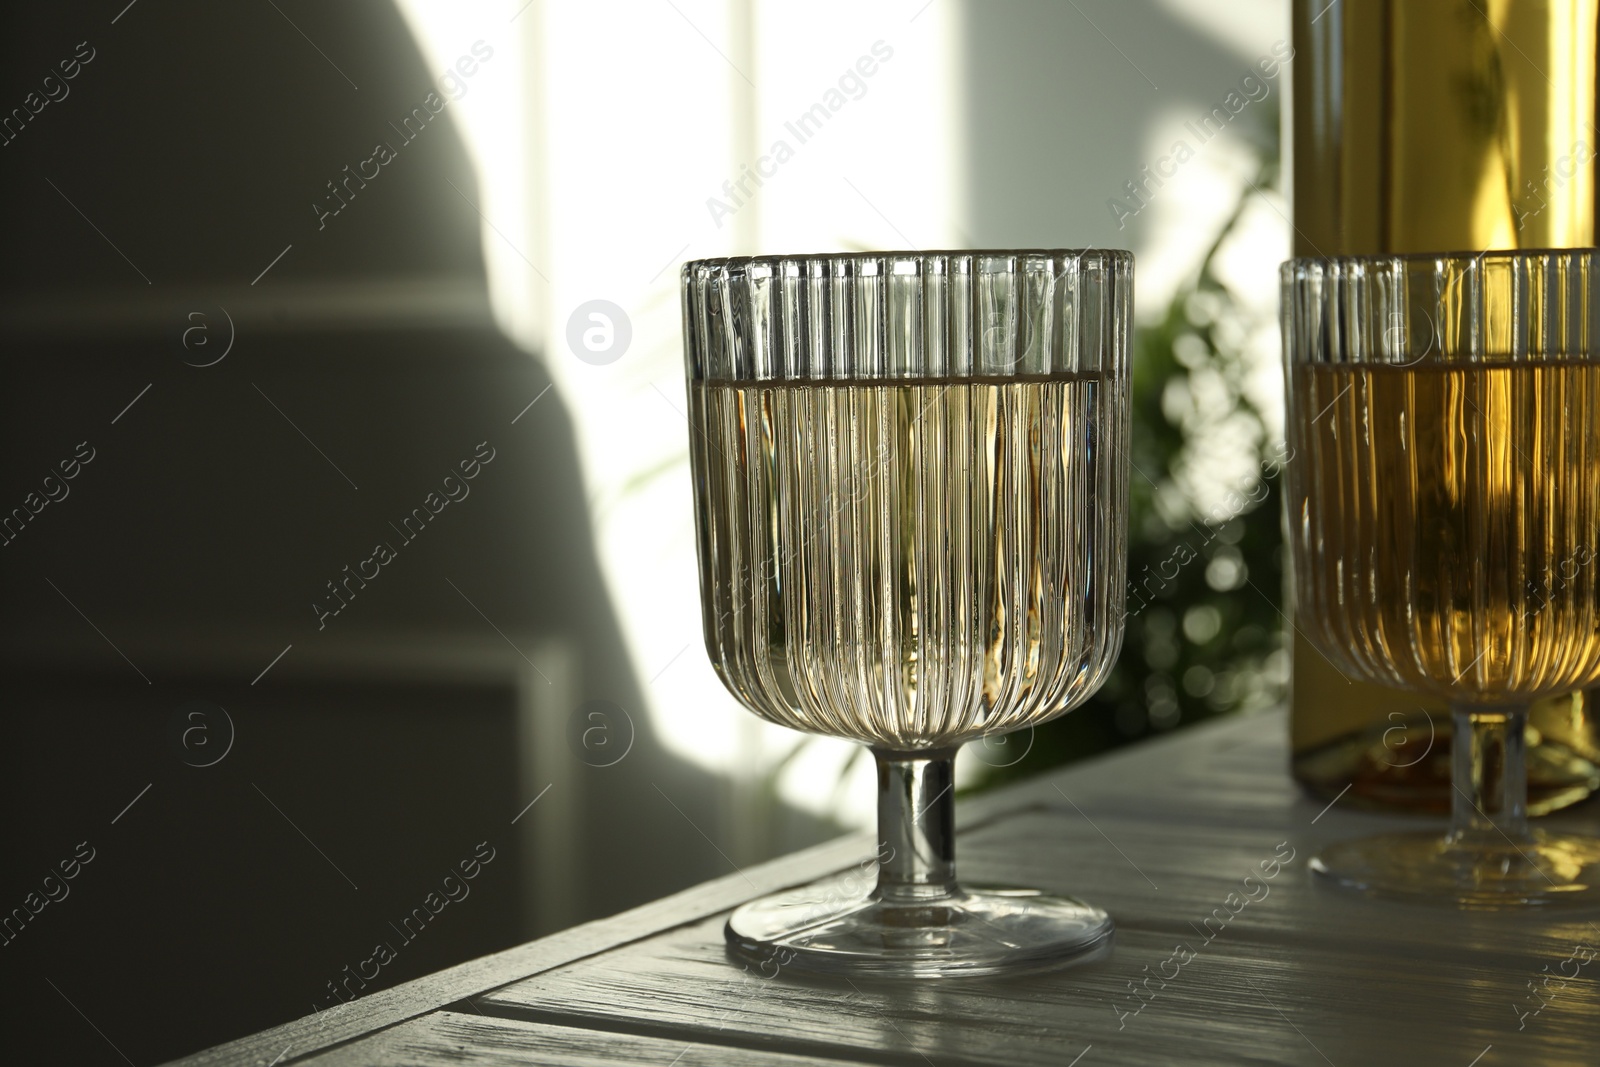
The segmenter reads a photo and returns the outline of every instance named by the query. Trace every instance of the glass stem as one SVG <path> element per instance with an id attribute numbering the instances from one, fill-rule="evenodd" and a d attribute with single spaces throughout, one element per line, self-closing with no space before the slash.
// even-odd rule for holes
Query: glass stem
<path id="1" fill-rule="evenodd" d="M 1452 817 L 1448 840 L 1453 844 L 1493 843 L 1502 846 L 1508 837 L 1516 845 L 1529 840 L 1526 810 L 1527 794 L 1525 739 L 1527 712 L 1526 706 L 1494 707 L 1456 704 L 1452 706 L 1453 727 L 1452 742 Z"/>
<path id="2" fill-rule="evenodd" d="M 954 748 L 913 754 L 873 751 L 877 767 L 879 844 L 876 898 L 889 903 L 913 905 L 931 903 L 951 896 L 955 891 L 954 844 Z"/>

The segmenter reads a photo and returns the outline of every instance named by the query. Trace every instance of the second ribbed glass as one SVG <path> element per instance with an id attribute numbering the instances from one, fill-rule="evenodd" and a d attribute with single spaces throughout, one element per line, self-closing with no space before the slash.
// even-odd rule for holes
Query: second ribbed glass
<path id="1" fill-rule="evenodd" d="M 953 861 L 951 761 L 962 742 L 1043 722 L 1083 702 L 1101 683 L 1120 645 L 1125 553 L 1131 256 L 1122 252 L 1007 251 L 770 257 L 695 262 L 684 269 L 684 317 L 704 630 L 707 650 L 723 683 L 753 712 L 782 726 L 861 741 L 878 762 L 880 842 L 876 888 L 808 887 L 744 906 L 729 920 L 728 939 L 736 955 L 811 969 L 922 975 L 987 973 L 1082 954 L 1106 943 L 1112 924 L 1101 909 L 1033 890 L 977 891 L 956 884 Z"/>
<path id="2" fill-rule="evenodd" d="M 1315 647 L 1350 676 L 1449 701 L 1452 709 L 1453 818 L 1448 834 L 1394 834 L 1329 846 L 1312 863 L 1313 870 L 1337 884 L 1371 893 L 1479 907 L 1592 902 L 1600 893 L 1600 840 L 1527 827 L 1525 745 L 1529 702 L 1600 681 L 1600 384 L 1600 265 L 1591 251 L 1552 251 L 1301 259 L 1285 265 L 1283 309 L 1292 461 L 1286 468 L 1298 625 Z"/>

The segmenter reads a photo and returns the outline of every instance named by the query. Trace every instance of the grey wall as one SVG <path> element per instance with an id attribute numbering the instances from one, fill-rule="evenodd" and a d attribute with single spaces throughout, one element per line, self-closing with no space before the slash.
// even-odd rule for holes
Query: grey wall
<path id="1" fill-rule="evenodd" d="M 46 905 L 0 948 L 8 1051 L 22 1062 L 122 1063 L 82 1013 L 136 1063 L 152 1063 L 333 1005 L 326 983 L 363 959 L 481 841 L 499 850 L 469 898 L 451 906 L 367 988 L 396 983 L 544 932 L 527 898 L 551 886 L 571 903 L 565 921 L 599 917 L 729 870 L 689 820 L 714 827 L 718 784 L 661 752 L 641 714 L 626 764 L 595 768 L 566 746 L 564 720 L 587 699 L 638 709 L 638 687 L 598 572 L 567 412 L 539 363 L 498 336 L 487 320 L 473 176 L 446 109 L 323 229 L 310 203 L 432 90 L 431 79 L 394 9 L 386 2 L 162 3 L 110 3 L 9 6 L 0 25 L 0 106 L 20 105 L 85 40 L 95 56 L 0 152 L 0 510 L 22 506 L 84 441 L 95 457 L 0 549 L 0 786 L 8 828 L 0 870 L 0 909 L 20 908 L 81 841 L 97 851 L 62 901 Z M 533 796 L 511 687 L 491 674 L 428 683 L 407 659 L 451 647 L 505 651 L 501 630 L 537 661 L 553 643 L 570 651 L 572 677 L 538 757 L 564 779 L 519 826 L 511 821 Z M 323 584 L 360 560 L 485 440 L 497 457 L 342 613 L 320 628 L 311 603 L 332 604 Z M 214 767 L 191 767 L 171 735 L 174 714 L 196 699 L 228 711 L 234 748 Z M 192 309 L 202 309 L 213 347 L 183 347 Z M 554 827 L 570 846 L 556 862 L 532 824 Z M 295 646 L 257 685 L 251 681 L 287 645 Z M 250 282 L 289 244 L 294 246 L 257 285 Z"/>
<path id="2" fill-rule="evenodd" d="M 1143 251 L 1153 234 L 1154 212 L 1142 212 L 1121 229 L 1105 203 L 1153 162 L 1148 144 L 1152 125 L 1163 110 L 1197 118 L 1226 96 L 1250 70 L 1260 54 L 1233 49 L 1204 34 L 1153 0 L 966 0 L 961 27 L 967 76 L 968 200 L 969 237 L 979 245 L 997 247 L 1120 247 Z M 1241 115 L 1241 126 L 1223 136 L 1261 136 L 1276 120 L 1276 113 L 1252 104 Z M 1260 33 L 1269 45 L 1277 35 L 1269 25 Z M 1276 100 L 1282 85 L 1272 86 L 1271 100 Z"/>

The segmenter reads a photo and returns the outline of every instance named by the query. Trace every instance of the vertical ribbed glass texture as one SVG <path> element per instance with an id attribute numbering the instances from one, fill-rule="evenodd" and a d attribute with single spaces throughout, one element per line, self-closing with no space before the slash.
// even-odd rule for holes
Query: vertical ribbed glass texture
<path id="1" fill-rule="evenodd" d="M 1099 685 L 1120 647 L 1125 571 L 1128 391 L 1132 255 L 1092 250 L 859 254 L 723 259 L 688 263 L 683 270 L 683 308 L 705 643 L 728 689 L 760 716 L 795 729 L 855 739 L 883 751 L 912 753 L 1045 721 L 1081 703 Z"/>
<path id="2" fill-rule="evenodd" d="M 1283 311 L 1289 373 L 1289 423 L 1293 444 L 1288 497 L 1299 623 L 1313 643 L 1351 675 L 1462 701 L 1519 701 L 1581 687 L 1600 676 L 1600 585 L 1594 560 L 1600 549 L 1600 367 L 1595 348 L 1600 277 L 1592 251 L 1295 260 L 1283 268 Z"/>

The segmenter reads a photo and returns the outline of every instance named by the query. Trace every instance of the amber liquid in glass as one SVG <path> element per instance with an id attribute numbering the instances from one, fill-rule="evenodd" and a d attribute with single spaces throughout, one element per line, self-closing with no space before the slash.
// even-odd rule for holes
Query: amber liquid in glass
<path id="1" fill-rule="evenodd" d="M 855 739 L 890 751 L 914 751 L 1042 721 L 1077 705 L 1097 688 L 1119 645 L 1124 566 L 1119 550 L 1122 464 L 1096 446 L 1119 407 L 1111 386 L 1096 377 L 758 384 L 692 382 L 690 400 L 705 639 L 712 662 L 727 686 L 758 714 L 788 727 Z"/>
<path id="2" fill-rule="evenodd" d="M 1589 681 L 1600 657 L 1600 364 L 1550 362 L 1500 366 L 1296 366 L 1296 463 L 1303 463 L 1304 498 L 1290 500 L 1291 535 L 1295 538 L 1298 624 L 1319 648 L 1347 673 L 1415 691 L 1495 702 L 1558 694 Z"/>
<path id="3" fill-rule="evenodd" d="M 1586 248 L 1595 245 L 1593 136 L 1587 130 L 1596 110 L 1596 0 L 1472 6 L 1441 0 L 1344 0 L 1323 14 L 1324 2 L 1296 12 L 1294 32 L 1294 255 L 1319 256 L 1477 249 Z M 1348 684 L 1302 636 L 1293 641 L 1292 742 L 1294 776 L 1326 801 L 1441 812 L 1450 808 L 1450 717 L 1442 704 L 1360 682 Z M 1537 700 L 1530 710 L 1527 739 L 1530 810 L 1537 814 L 1580 801 L 1600 782 L 1600 686 Z M 1485 113 L 1502 129 L 1519 131 L 1515 137 L 1486 135 Z"/>

